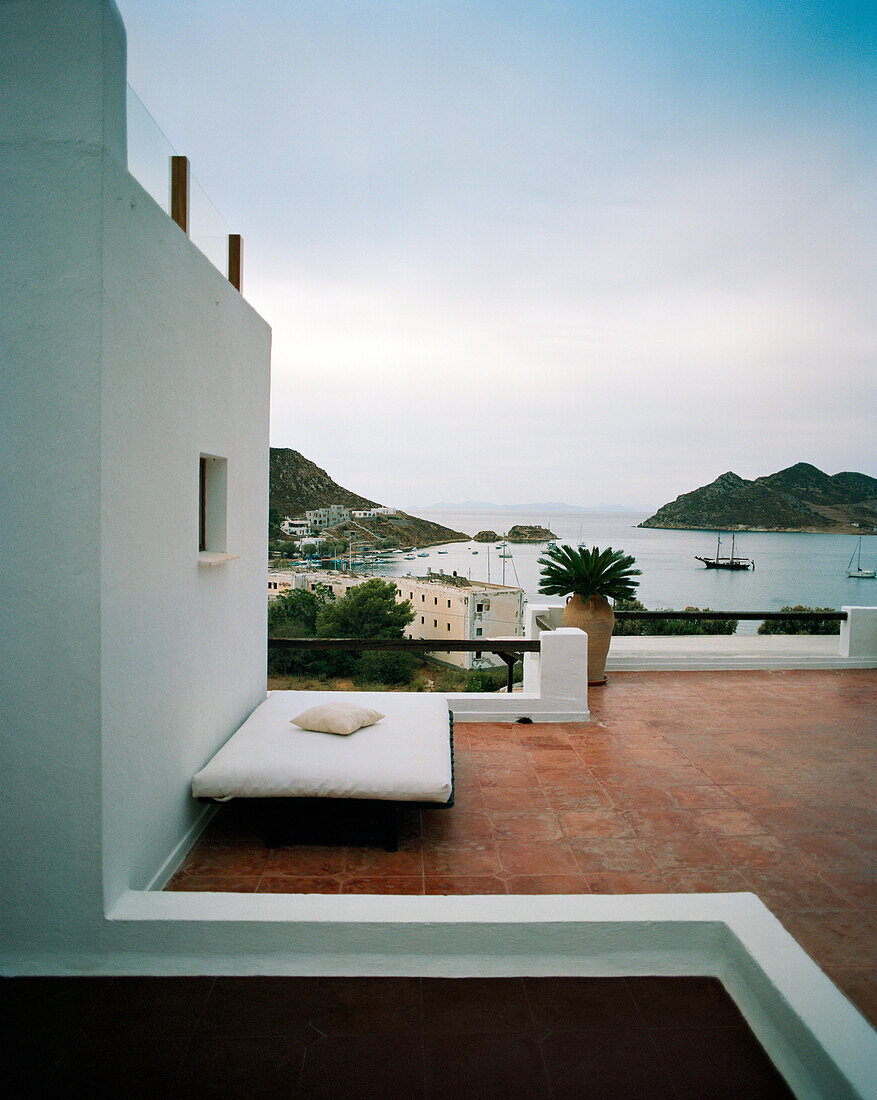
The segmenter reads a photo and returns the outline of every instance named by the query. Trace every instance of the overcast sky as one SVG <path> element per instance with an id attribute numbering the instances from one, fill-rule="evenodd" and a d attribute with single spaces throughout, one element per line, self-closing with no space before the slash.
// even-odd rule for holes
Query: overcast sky
<path id="1" fill-rule="evenodd" d="M 650 509 L 731 469 L 752 478 L 805 459 L 828 471 L 875 472 L 874 385 L 877 336 L 875 200 L 876 5 L 865 0 L 846 3 L 594 0 L 357 0 L 116 0 L 127 27 L 129 81 L 228 221 L 245 238 L 245 294 L 273 328 L 271 443 L 300 450 L 348 488 L 386 504 L 412 508 L 440 500 L 608 502 Z"/>

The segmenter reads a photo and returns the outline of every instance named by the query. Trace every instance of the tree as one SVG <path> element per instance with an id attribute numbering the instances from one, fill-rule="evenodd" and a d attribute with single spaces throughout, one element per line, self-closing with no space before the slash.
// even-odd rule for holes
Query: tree
<path id="1" fill-rule="evenodd" d="M 410 601 L 396 603 L 396 585 L 376 578 L 351 588 L 345 596 L 332 603 L 323 604 L 317 617 L 316 636 L 325 638 L 404 638 L 404 628 L 415 618 Z M 338 676 L 356 674 L 362 663 L 362 656 L 350 651 L 326 651 L 320 655 L 320 666 L 326 674 Z M 400 666 L 370 658 L 366 662 L 366 668 L 376 678 L 382 668 L 393 678 L 400 674 Z"/>
<path id="2" fill-rule="evenodd" d="M 409 599 L 397 604 L 395 584 L 375 578 L 351 588 L 347 594 L 333 604 L 327 603 L 319 611 L 316 626 L 316 636 L 326 638 L 404 638 L 404 628 L 413 621 L 414 613 Z"/>
<path id="3" fill-rule="evenodd" d="M 313 592 L 300 589 L 294 589 L 283 594 L 268 604 L 268 637 L 302 638 L 314 636 L 318 613 L 325 600 Z"/>
<path id="4" fill-rule="evenodd" d="M 287 638 L 306 638 L 315 636 L 317 619 L 320 610 L 333 596 L 332 590 L 326 585 L 317 585 L 317 592 L 294 588 L 268 603 L 268 637 Z M 268 671 L 274 673 L 314 674 L 319 672 L 325 655 L 312 652 L 295 652 L 283 649 L 271 649 L 268 653 Z"/>

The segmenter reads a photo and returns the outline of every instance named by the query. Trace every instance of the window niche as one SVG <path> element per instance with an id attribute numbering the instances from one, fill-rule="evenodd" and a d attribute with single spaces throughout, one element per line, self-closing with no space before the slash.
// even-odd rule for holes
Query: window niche
<path id="1" fill-rule="evenodd" d="M 231 560 L 237 556 L 227 553 L 227 460 L 223 457 L 202 453 L 199 457 L 198 480 L 198 538 L 199 564 L 212 565 Z"/>

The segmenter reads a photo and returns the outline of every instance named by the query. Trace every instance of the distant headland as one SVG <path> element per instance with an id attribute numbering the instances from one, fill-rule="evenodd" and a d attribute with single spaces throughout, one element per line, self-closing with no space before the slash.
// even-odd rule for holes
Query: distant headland
<path id="1" fill-rule="evenodd" d="M 510 543 L 537 543 L 556 539 L 558 536 L 542 525 L 513 525 L 504 536 L 490 530 L 481 530 L 473 536 L 473 541 L 484 543 L 488 543 L 504 541 Z"/>
<path id="2" fill-rule="evenodd" d="M 797 463 L 789 468 L 749 481 L 732 472 L 724 473 L 712 483 L 680 496 L 662 507 L 638 526 L 671 529 L 704 529 L 728 531 L 773 531 L 869 534 L 877 531 L 877 479 L 861 473 L 846 472 L 830 475 L 807 463 Z"/>

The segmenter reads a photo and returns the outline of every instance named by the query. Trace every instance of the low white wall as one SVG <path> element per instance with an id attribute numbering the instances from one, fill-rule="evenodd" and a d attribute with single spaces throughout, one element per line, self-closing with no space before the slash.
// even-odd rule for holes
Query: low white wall
<path id="1" fill-rule="evenodd" d="M 4 974 L 124 974 L 520 976 L 710 975 L 721 979 L 764 1048 L 799 1097 L 870 1097 L 877 1063 L 877 1038 L 872 1028 L 803 951 L 758 898 L 751 894 L 453 897 L 198 894 L 129 892 L 120 899 L 104 924 L 101 951 L 3 959 Z"/>
<path id="2" fill-rule="evenodd" d="M 877 667 L 877 607 L 869 606 L 846 606 L 841 609 L 847 613 L 847 621 L 842 622 L 839 644 L 839 652 L 841 656 L 851 659 L 860 658 L 870 658 Z"/>
<path id="3" fill-rule="evenodd" d="M 711 671 L 728 670 L 861 669 L 877 667 L 877 607 L 843 607 L 848 619 L 841 623 L 841 635 L 764 635 L 615 636 L 612 640 L 607 661 L 607 671 Z M 538 637 L 545 623 L 552 632 L 561 626 L 563 610 L 561 606 L 532 604 L 527 607 L 525 619 L 527 637 Z M 540 663 L 539 654 L 526 654 L 524 661 L 524 691 L 537 692 Z"/>
<path id="4" fill-rule="evenodd" d="M 525 654 L 523 691 L 510 693 L 451 693 L 446 696 L 457 721 L 488 722 L 511 722 L 526 718 L 535 723 L 556 722 L 585 722 L 589 719 L 587 674 L 587 635 L 577 628 L 540 632 L 541 652 L 537 654 Z M 528 663 L 526 658 L 536 658 Z"/>

